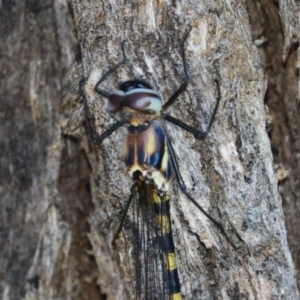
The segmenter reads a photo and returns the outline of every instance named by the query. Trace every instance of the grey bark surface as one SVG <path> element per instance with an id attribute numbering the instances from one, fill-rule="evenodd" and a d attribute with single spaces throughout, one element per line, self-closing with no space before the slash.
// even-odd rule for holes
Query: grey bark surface
<path id="1" fill-rule="evenodd" d="M 299 3 L 292 1 L 280 1 L 280 15 L 283 28 L 284 38 L 283 57 L 285 61 L 285 66 L 284 81 L 274 91 L 281 91 L 273 98 L 274 118 L 280 117 L 274 126 L 277 129 L 271 140 L 276 142 L 277 150 L 279 149 L 274 156 L 275 160 L 282 163 L 288 171 L 289 175 L 288 181 L 282 186 L 280 191 L 282 195 L 284 212 L 286 216 L 286 221 L 288 232 L 288 239 L 296 269 L 297 280 L 299 289 L 300 283 L 300 258 L 299 254 L 300 246 L 300 208 L 299 204 L 300 194 L 300 120 L 299 116 L 300 100 L 300 82 L 299 78 L 300 52 L 299 44 L 300 42 L 300 7 Z M 277 147 L 280 143 L 284 147 Z M 278 75 L 274 78 L 278 79 Z"/>
<path id="2" fill-rule="evenodd" d="M 183 69 L 179 45 L 189 24 L 192 29 L 185 46 L 187 55 L 190 83 L 188 89 L 168 112 L 174 116 L 199 129 L 205 129 L 215 103 L 216 91 L 213 79 L 220 81 L 222 98 L 219 110 L 211 131 L 205 142 L 196 140 L 193 136 L 169 124 L 164 124 L 174 146 L 187 187 L 197 202 L 213 217 L 221 223 L 232 244 L 230 244 L 213 224 L 203 216 L 181 192 L 174 178 L 172 186 L 171 214 L 179 267 L 186 299 L 298 299 L 295 273 L 288 245 L 281 200 L 278 189 L 278 174 L 274 168 L 270 141 L 266 129 L 267 116 L 264 103 L 265 96 L 272 114 L 280 116 L 280 111 L 275 109 L 279 93 L 265 92 L 272 87 L 274 75 L 266 65 L 277 66 L 270 57 L 278 52 L 280 41 L 276 40 L 270 49 L 257 48 L 268 19 L 277 21 L 273 27 L 280 31 L 277 7 L 262 2 L 258 6 L 247 2 L 252 21 L 251 29 L 246 3 L 238 1 L 188 1 L 182 2 L 122 1 L 47 1 L 42 3 L 10 4 L 3 1 L 1 9 L 1 91 L 2 131 L 1 158 L 1 276 L 0 295 L 4 299 L 131 299 L 132 286 L 129 232 L 123 230 L 116 247 L 112 247 L 111 242 L 130 191 L 131 181 L 122 162 L 122 130 L 115 133 L 97 147 L 88 142 L 83 124 L 84 112 L 78 92 L 78 82 L 85 77 L 85 92 L 91 113 L 93 127 L 100 134 L 115 122 L 106 111 L 106 99 L 95 93 L 94 86 L 101 75 L 122 58 L 120 45 L 123 39 L 127 39 L 126 51 L 129 61 L 103 83 L 104 90 L 113 91 L 120 82 L 134 78 L 145 80 L 166 100 L 180 85 L 183 79 Z M 291 156 L 275 155 L 275 161 L 289 163 L 290 178 L 280 186 L 283 197 L 294 209 L 285 206 L 290 241 L 298 269 L 299 265 L 296 253 L 299 248 L 299 232 L 292 227 L 299 228 L 297 201 L 299 194 L 299 123 L 295 109 L 288 105 L 291 94 L 287 93 L 282 104 L 289 118 L 289 123 L 274 121 L 270 137 L 274 149 L 274 143 L 281 149 L 294 152 Z M 298 40 L 296 12 L 298 8 L 289 1 L 281 1 L 280 9 L 286 41 L 284 55 L 290 65 L 279 69 L 279 73 L 287 75 L 278 91 L 285 90 L 289 83 L 295 88 L 299 79 L 294 75 L 291 79 L 297 60 L 288 58 L 292 43 Z M 285 127 L 293 139 L 286 147 L 281 148 L 279 126 Z M 81 47 L 82 64 L 74 64 L 61 81 L 68 67 L 75 61 L 78 47 L 75 30 Z M 271 80 L 267 82 L 266 69 Z M 266 10 L 270 17 L 264 19 Z"/>
<path id="3" fill-rule="evenodd" d="M 95 278 L 96 267 L 87 251 L 90 246 L 86 233 L 88 228 L 87 217 L 92 206 L 85 186 L 89 181 L 90 172 L 84 155 L 77 142 L 62 139 L 60 128 L 60 99 L 62 95 L 61 81 L 66 70 L 75 59 L 78 48 L 70 7 L 68 1 L 2 1 L 0 9 L 1 67 L 1 173 L 0 268 L 0 299 L 94 299 L 99 298 L 99 290 Z"/>

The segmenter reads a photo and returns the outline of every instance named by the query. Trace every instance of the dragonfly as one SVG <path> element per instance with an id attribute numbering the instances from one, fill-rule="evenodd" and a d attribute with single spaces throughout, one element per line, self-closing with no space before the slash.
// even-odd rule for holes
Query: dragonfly
<path id="1" fill-rule="evenodd" d="M 124 225 L 127 216 L 130 208 L 133 216 L 132 225 L 132 233 L 134 249 L 133 254 L 135 262 L 135 299 L 149 300 L 162 299 L 179 300 L 183 299 L 177 266 L 170 216 L 170 200 L 171 196 L 170 189 L 171 173 L 172 169 L 181 190 L 190 201 L 227 237 L 222 226 L 201 207 L 188 192 L 181 174 L 173 146 L 160 120 L 169 122 L 193 134 L 196 138 L 204 140 L 210 131 L 218 109 L 221 98 L 220 88 L 218 81 L 214 80 L 217 93 L 216 102 L 209 121 L 206 130 L 200 131 L 173 117 L 165 112 L 179 97 L 187 88 L 189 80 L 185 50 L 185 43 L 191 30 L 191 26 L 180 43 L 184 76 L 183 82 L 171 97 L 163 104 L 162 99 L 148 83 L 140 80 L 132 80 L 121 83 L 117 90 L 112 93 L 103 90 L 100 86 L 104 80 L 121 66 L 126 63 L 127 59 L 124 46 L 127 41 L 122 41 L 122 51 L 123 59 L 107 71 L 98 81 L 95 86 L 95 92 L 108 99 L 107 111 L 113 116 L 116 121 L 114 125 L 100 135 L 94 133 L 90 124 L 90 114 L 86 98 L 84 94 L 84 79 L 80 84 L 80 89 L 85 109 L 85 115 L 88 134 L 94 143 L 100 143 L 118 129 L 124 126 L 127 130 L 127 138 L 125 144 L 124 160 L 129 175 L 132 179 L 133 183 L 130 194 L 113 241 L 115 243 Z"/>

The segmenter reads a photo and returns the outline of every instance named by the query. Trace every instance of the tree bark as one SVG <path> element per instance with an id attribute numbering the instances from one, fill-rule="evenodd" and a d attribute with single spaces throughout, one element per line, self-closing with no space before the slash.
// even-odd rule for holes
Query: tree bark
<path id="1" fill-rule="evenodd" d="M 172 223 L 180 273 L 185 299 L 298 299 L 294 268 L 288 246 L 281 200 L 278 190 L 279 169 L 275 170 L 266 123 L 268 119 L 264 103 L 265 97 L 273 118 L 273 127 L 270 133 L 272 146 L 282 150 L 275 152 L 275 163 L 283 163 L 290 176 L 280 186 L 284 199 L 294 210 L 286 206 L 287 220 L 292 248 L 298 269 L 299 229 L 298 209 L 296 203 L 299 193 L 299 123 L 296 112 L 296 101 L 291 105 L 289 100 L 294 94 L 284 91 L 299 80 L 293 73 L 297 59 L 289 52 L 292 42 L 298 41 L 297 19 L 291 12 L 299 13 L 292 2 L 280 2 L 280 9 L 286 41 L 284 54 L 287 64 L 279 68 L 278 48 L 282 43 L 277 7 L 264 1 L 246 4 L 239 1 L 143 2 L 72 1 L 70 6 L 62 1 L 20 4 L 2 3 L 1 41 L 1 96 L 3 105 L 3 159 L 1 165 L 1 282 L 0 290 L 3 299 L 130 299 L 133 294 L 129 233 L 125 227 L 115 248 L 111 244 L 112 237 L 119 223 L 132 183 L 122 162 L 122 131 L 113 134 L 97 147 L 88 142 L 83 124 L 84 112 L 78 89 L 80 79 L 85 78 L 85 91 L 95 130 L 100 134 L 115 122 L 106 110 L 106 100 L 93 91 L 95 84 L 104 73 L 122 58 L 121 42 L 127 38 L 126 51 L 129 61 L 103 82 L 103 89 L 112 92 L 121 82 L 135 78 L 146 80 L 165 101 L 183 82 L 183 68 L 179 45 L 190 24 L 192 29 L 185 44 L 190 78 L 188 89 L 167 112 L 200 130 L 206 128 L 215 103 L 216 89 L 213 80 L 220 82 L 222 99 L 212 130 L 205 141 L 200 141 L 174 125 L 164 124 L 176 151 L 183 177 L 190 193 L 201 206 L 222 225 L 230 241 L 182 194 L 174 177 L 172 186 L 171 209 Z M 61 84 L 62 76 L 76 58 L 77 46 L 73 22 L 80 42 L 82 61 L 72 65 Z M 277 107 L 280 95 L 284 95 L 282 106 L 289 118 L 286 123 Z M 280 38 L 274 38 L 266 20 L 277 20 L 273 25 Z M 285 77 L 280 83 L 274 82 L 276 70 Z M 287 131 L 291 142 L 281 146 Z M 278 135 L 278 128 L 284 128 L 283 133 Z M 252 21 L 250 26 L 248 10 Z M 289 156 L 280 153 L 294 153 Z"/>
<path id="2" fill-rule="evenodd" d="M 88 228 L 87 217 L 93 207 L 85 187 L 89 181 L 90 171 L 84 154 L 76 140 L 62 140 L 60 128 L 60 99 L 62 95 L 61 81 L 65 72 L 74 61 L 78 47 L 70 6 L 67 1 L 2 1 L 0 22 L 1 50 L 0 68 L 1 72 L 1 216 L 0 272 L 1 274 L 0 299 L 99 299 L 99 288 L 96 281 L 97 267 L 88 252 L 90 245 L 87 235 Z"/>

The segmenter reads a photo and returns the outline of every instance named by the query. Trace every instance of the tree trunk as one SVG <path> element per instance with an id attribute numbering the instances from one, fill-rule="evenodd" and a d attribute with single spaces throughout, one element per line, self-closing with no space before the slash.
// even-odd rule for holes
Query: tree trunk
<path id="1" fill-rule="evenodd" d="M 220 83 L 222 99 L 212 130 L 204 142 L 172 124 L 163 124 L 174 146 L 184 180 L 190 193 L 201 206 L 222 225 L 228 238 L 193 205 L 180 190 L 174 177 L 172 182 L 171 217 L 184 299 L 298 299 L 295 272 L 288 245 L 278 181 L 288 175 L 280 185 L 284 201 L 291 248 L 296 266 L 299 270 L 299 209 L 297 205 L 300 178 L 299 127 L 294 90 L 298 79 L 295 74 L 296 56 L 291 44 L 299 40 L 297 9 L 290 1 L 281 1 L 280 10 L 286 40 L 284 53 L 285 65 L 281 60 L 283 45 L 277 6 L 266 1 L 242 3 L 238 1 L 154 2 L 71 1 L 71 5 L 63 1 L 2 3 L 0 28 L 1 36 L 1 94 L 2 112 L 1 208 L 1 294 L 3 299 L 130 299 L 134 295 L 132 282 L 129 231 L 124 227 L 115 248 L 111 243 L 130 192 L 131 182 L 122 161 L 122 130 L 116 131 L 97 148 L 88 141 L 84 126 L 84 112 L 78 89 L 80 79 L 85 78 L 85 91 L 92 119 L 91 125 L 100 134 L 115 122 L 106 110 L 107 100 L 95 93 L 94 86 L 101 76 L 122 58 L 121 42 L 126 39 L 127 62 L 103 82 L 102 88 L 112 93 L 121 82 L 135 78 L 148 82 L 166 102 L 183 81 L 183 68 L 179 45 L 188 29 L 192 27 L 185 44 L 190 79 L 188 89 L 168 111 L 171 115 L 200 130 L 206 128 L 216 100 L 215 79 Z M 82 62 L 74 63 L 62 80 L 67 68 L 78 58 L 75 28 L 80 42 Z M 272 114 L 271 144 L 266 129 L 269 118 L 264 98 Z M 277 166 L 273 165 L 272 147 Z"/>

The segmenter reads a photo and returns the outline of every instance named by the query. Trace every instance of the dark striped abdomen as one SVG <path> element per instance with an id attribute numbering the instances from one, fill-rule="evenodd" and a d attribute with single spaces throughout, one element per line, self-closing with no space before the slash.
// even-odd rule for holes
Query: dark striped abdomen
<path id="1" fill-rule="evenodd" d="M 152 193 L 151 197 L 154 206 L 161 232 L 161 237 L 165 263 L 169 279 L 170 300 L 183 300 L 180 290 L 180 283 L 178 274 L 175 250 L 172 234 L 171 226 L 170 213 L 170 197 L 168 192 L 161 196 L 156 189 L 152 189 L 151 193 Z"/>

